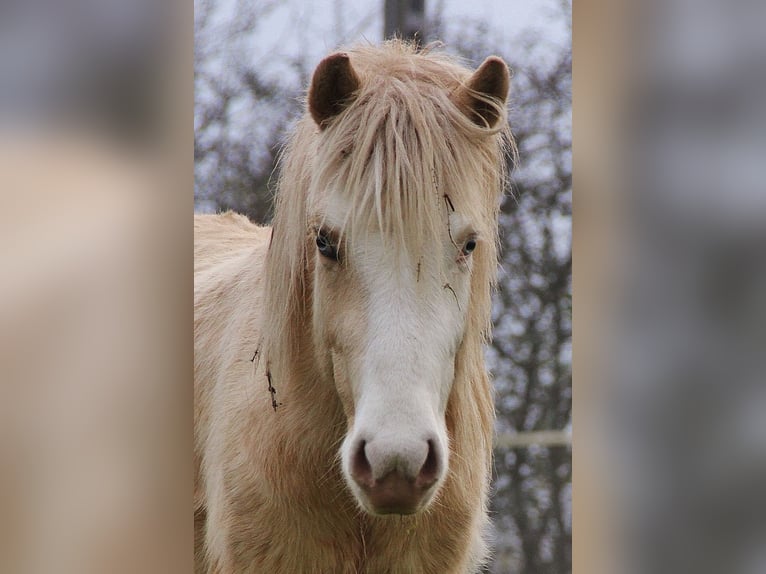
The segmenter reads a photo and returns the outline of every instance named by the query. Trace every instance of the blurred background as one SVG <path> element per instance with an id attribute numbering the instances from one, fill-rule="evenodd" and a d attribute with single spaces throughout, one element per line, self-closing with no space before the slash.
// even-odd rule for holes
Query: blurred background
<path id="1" fill-rule="evenodd" d="M 602 396 L 594 398 L 606 458 L 600 472 L 608 476 L 614 501 L 610 522 L 626 572 L 679 573 L 766 573 L 766 311 L 766 38 L 760 25 L 766 21 L 766 3 L 743 0 L 734 2 L 669 0 L 630 9 L 621 28 L 609 19 L 593 20 L 592 25 L 610 27 L 625 38 L 622 50 L 613 52 L 610 63 L 600 59 L 604 73 L 622 79 L 613 99 L 612 154 L 599 153 L 602 162 L 614 162 L 609 185 L 614 189 L 611 252 L 600 261 L 608 270 L 611 296 L 601 299 L 604 337 L 600 352 L 604 375 Z M 578 206 L 578 227 L 586 228 L 592 222 L 587 201 Z M 578 423 L 589 418 L 584 410 L 575 415 Z M 594 169 L 583 166 L 583 182 Z"/>
<path id="2" fill-rule="evenodd" d="M 304 111 L 303 97 L 318 61 L 336 48 L 358 42 L 376 43 L 395 34 L 425 43 L 440 40 L 446 50 L 475 67 L 491 54 L 502 56 L 513 71 L 509 119 L 520 153 L 502 207 L 500 222 L 502 253 L 499 288 L 494 305 L 494 341 L 486 355 L 494 378 L 498 419 L 491 507 L 494 527 L 493 559 L 485 572 L 531 574 L 571 572 L 571 424 L 572 402 L 571 282 L 572 150 L 571 127 L 571 5 L 568 0 L 535 2 L 478 0 L 469 4 L 453 0 L 279 1 L 197 0 L 195 4 L 195 210 L 199 212 L 238 211 L 263 224 L 271 220 L 277 155 L 295 119 Z"/>

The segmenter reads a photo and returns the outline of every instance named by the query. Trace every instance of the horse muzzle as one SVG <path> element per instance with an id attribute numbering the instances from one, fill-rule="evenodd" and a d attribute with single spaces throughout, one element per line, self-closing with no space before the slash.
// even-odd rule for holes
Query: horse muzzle
<path id="1" fill-rule="evenodd" d="M 350 462 L 350 475 L 360 492 L 358 492 L 365 508 L 373 514 L 413 514 L 425 508 L 433 496 L 442 477 L 445 473 L 446 461 L 439 439 L 435 437 L 419 439 L 389 438 L 361 439 L 357 440 L 353 449 Z"/>

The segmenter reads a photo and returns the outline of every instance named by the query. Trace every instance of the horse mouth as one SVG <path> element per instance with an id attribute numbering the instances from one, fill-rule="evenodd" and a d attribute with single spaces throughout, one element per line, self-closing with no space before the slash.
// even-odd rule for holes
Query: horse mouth
<path id="1" fill-rule="evenodd" d="M 419 479 L 413 479 L 407 478 L 396 472 L 391 472 L 383 478 L 365 483 L 357 482 L 364 508 L 372 515 L 387 515 L 391 514 L 406 515 L 416 514 L 428 506 L 436 489 L 436 480 L 423 481 Z"/>

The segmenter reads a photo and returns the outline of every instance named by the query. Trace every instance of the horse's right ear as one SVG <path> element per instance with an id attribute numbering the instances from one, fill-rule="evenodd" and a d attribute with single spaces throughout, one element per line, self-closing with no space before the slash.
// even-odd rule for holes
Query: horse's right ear
<path id="1" fill-rule="evenodd" d="M 309 110 L 314 120 L 322 129 L 326 127 L 328 122 L 348 106 L 360 85 L 359 79 L 352 67 L 348 55 L 344 53 L 339 53 L 328 56 L 320 62 L 314 73 L 309 91 L 308 104 Z"/>
<path id="2" fill-rule="evenodd" d="M 510 76 L 508 67 L 502 59 L 496 56 L 490 56 L 485 60 L 468 80 L 466 84 L 460 87 L 452 96 L 453 100 L 476 125 L 492 128 L 502 116 L 501 112 L 505 105 L 509 90 Z"/>

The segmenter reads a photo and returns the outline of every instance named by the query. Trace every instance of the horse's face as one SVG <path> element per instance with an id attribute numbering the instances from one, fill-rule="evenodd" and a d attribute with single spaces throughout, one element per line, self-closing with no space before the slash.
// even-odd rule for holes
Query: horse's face
<path id="1" fill-rule="evenodd" d="M 314 337 L 320 360 L 335 384 L 348 421 L 348 433 L 341 449 L 342 465 L 347 482 L 361 505 L 372 513 L 413 513 L 425 507 L 443 482 L 447 470 L 449 449 L 445 421 L 446 404 L 453 384 L 456 354 L 464 335 L 470 292 L 470 275 L 473 251 L 481 248 L 481 241 L 470 222 L 453 213 L 441 239 L 443 244 L 417 258 L 396 252 L 390 241 L 374 230 L 339 243 L 338 232 L 347 208 L 337 200 L 315 219 L 323 222 L 314 228 L 315 246 L 313 293 Z"/>
<path id="2" fill-rule="evenodd" d="M 352 226 L 352 231 L 341 237 L 340 232 L 356 211 L 351 199 L 359 190 L 339 176 L 312 190 L 311 198 L 319 198 L 308 207 L 313 268 L 313 338 L 318 361 L 326 379 L 335 385 L 349 425 L 341 449 L 342 469 L 349 486 L 362 507 L 373 514 L 414 514 L 427 506 L 447 476 L 449 449 L 445 414 L 455 375 L 455 361 L 465 334 L 470 300 L 472 262 L 493 238 L 478 235 L 479 224 L 457 210 L 446 195 L 443 207 L 436 189 L 421 188 L 418 197 L 434 198 L 441 211 L 426 218 L 430 225 L 414 216 L 393 226 L 417 234 L 418 242 L 394 240 L 389 230 L 381 231 L 384 208 L 378 195 L 376 221 Z M 363 88 L 364 75 L 358 77 L 347 54 L 335 54 L 322 61 L 315 72 L 309 92 L 309 110 L 321 134 Z M 482 127 L 491 127 L 502 117 L 501 106 L 508 93 L 508 69 L 499 58 L 488 58 L 471 77 L 448 93 L 457 110 Z M 417 161 L 417 151 L 405 160 L 399 155 L 378 156 L 372 186 L 384 182 L 378 175 L 396 161 Z M 425 185 L 432 173 L 427 166 L 409 167 L 421 174 L 411 185 Z M 318 141 L 317 150 L 335 150 L 334 159 L 322 163 L 331 166 L 341 151 Z M 397 187 L 386 191 L 390 200 L 411 192 Z M 402 171 L 392 171 L 385 180 L 399 184 Z M 472 191 L 464 188 L 474 179 L 468 178 L 460 185 L 463 195 Z M 422 136 L 411 141 L 425 141 L 432 135 Z M 417 230 L 427 229 L 427 241 Z M 344 185 L 345 189 L 326 189 L 334 185 Z M 388 213 L 405 213 L 399 207 Z M 481 197 L 478 189 L 469 197 Z M 451 151 L 447 163 L 455 160 Z M 360 152 L 360 162 L 368 154 Z"/>

